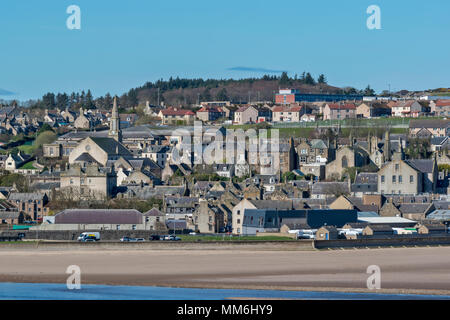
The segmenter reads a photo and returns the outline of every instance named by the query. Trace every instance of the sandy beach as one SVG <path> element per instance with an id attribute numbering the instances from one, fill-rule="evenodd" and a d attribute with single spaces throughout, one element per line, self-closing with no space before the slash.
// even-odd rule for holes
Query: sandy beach
<path id="1" fill-rule="evenodd" d="M 68 276 L 65 272 L 69 265 L 78 265 L 82 271 L 81 283 L 98 284 L 218 288 L 264 289 L 349 291 L 360 292 L 368 291 L 366 281 L 369 276 L 366 272 L 369 265 L 378 265 L 381 269 L 381 292 L 392 293 L 450 294 L 450 247 L 433 247 L 431 248 L 395 248 L 317 251 L 260 251 L 218 250 L 52 250 L 33 249 L 11 250 L 0 250 L 0 282 L 24 282 L 65 283 Z"/>

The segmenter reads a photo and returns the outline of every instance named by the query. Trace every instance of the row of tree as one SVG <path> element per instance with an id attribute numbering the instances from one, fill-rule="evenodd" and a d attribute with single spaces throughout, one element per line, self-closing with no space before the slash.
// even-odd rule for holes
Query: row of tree
<path id="1" fill-rule="evenodd" d="M 171 90 L 184 89 L 203 88 L 196 98 L 202 101 L 216 100 L 220 101 L 236 99 L 236 96 L 231 96 L 225 87 L 232 84 L 239 84 L 252 83 L 256 81 L 268 81 L 272 82 L 277 81 L 279 86 L 294 86 L 303 84 L 313 86 L 319 84 L 327 84 L 327 77 L 321 73 L 316 81 L 309 72 L 304 72 L 299 76 L 290 77 L 287 72 L 283 72 L 280 76 L 272 75 L 265 75 L 260 78 L 234 79 L 192 79 L 170 78 L 166 81 L 161 79 L 154 82 L 147 82 L 144 86 L 132 89 L 118 97 L 118 102 L 121 107 L 126 109 L 135 108 L 139 103 L 139 94 L 142 90 L 146 91 L 145 98 L 156 104 L 165 100 L 164 93 Z M 109 93 L 94 99 L 90 89 L 86 91 L 68 93 L 59 93 L 55 94 L 51 92 L 47 93 L 40 99 L 29 104 L 31 107 L 43 109 L 52 109 L 57 108 L 64 109 L 68 107 L 73 110 L 82 107 L 88 109 L 98 108 L 103 109 L 112 109 L 113 98 Z M 375 95 L 375 91 L 368 86 L 365 90 L 358 90 L 354 88 L 345 88 L 342 93 L 351 94 L 362 94 L 370 96 Z M 186 104 L 194 102 L 192 97 L 187 97 L 181 94 L 177 99 L 178 102 Z M 221 87 L 213 96 L 211 89 Z"/>

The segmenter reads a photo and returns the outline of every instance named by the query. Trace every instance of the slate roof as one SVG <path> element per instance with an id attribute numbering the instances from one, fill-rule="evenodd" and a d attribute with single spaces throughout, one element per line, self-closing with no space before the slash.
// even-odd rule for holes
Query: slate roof
<path id="1" fill-rule="evenodd" d="M 171 230 L 176 230 L 174 229 L 182 230 L 187 229 L 187 224 L 186 220 L 167 220 L 166 223 L 167 228 Z"/>
<path id="2" fill-rule="evenodd" d="M 145 216 L 164 216 L 166 215 L 161 212 L 161 211 L 156 208 L 152 208 L 152 209 L 148 211 L 143 214 Z"/>
<path id="3" fill-rule="evenodd" d="M 350 192 L 348 183 L 346 182 L 317 182 L 312 185 L 312 193 L 315 194 L 330 194 L 330 191 L 336 189 L 341 190 L 346 192 Z"/>
<path id="4" fill-rule="evenodd" d="M 45 194 L 43 193 L 11 193 L 8 199 L 8 200 L 13 201 L 24 201 L 33 200 L 31 201 L 43 200 L 45 196 Z"/>
<path id="5" fill-rule="evenodd" d="M 66 209 L 55 215 L 55 224 L 142 224 L 142 213 L 134 209 Z"/>
<path id="6" fill-rule="evenodd" d="M 430 159 L 414 159 L 410 160 L 406 160 L 404 161 L 415 169 L 423 173 L 431 173 L 433 172 L 434 164 L 434 160 Z"/>
<path id="7" fill-rule="evenodd" d="M 275 209 L 284 210 L 288 209 L 289 210 L 293 208 L 293 204 L 292 200 L 248 200 L 258 209 Z"/>
<path id="8" fill-rule="evenodd" d="M 310 143 L 311 147 L 315 149 L 326 149 L 328 148 L 323 140 L 319 139 L 312 139 Z"/>
<path id="9" fill-rule="evenodd" d="M 365 228 L 369 228 L 374 232 L 393 232 L 393 230 L 391 226 L 389 225 L 379 224 L 373 225 L 375 224 L 370 224 Z"/>
<path id="10" fill-rule="evenodd" d="M 0 220 L 13 219 L 18 219 L 20 215 L 21 214 L 17 211 L 0 211 Z"/>
<path id="11" fill-rule="evenodd" d="M 112 138 L 92 137 L 90 138 L 103 150 L 107 153 L 110 154 L 122 154 L 131 155 L 127 148 L 123 146 L 123 145 Z"/>
<path id="12" fill-rule="evenodd" d="M 447 135 L 446 137 L 435 137 L 431 138 L 430 142 L 432 146 L 433 145 L 439 146 L 445 143 L 448 139 Z"/>
<path id="13" fill-rule="evenodd" d="M 73 161 L 77 162 L 79 161 L 81 162 L 85 162 L 98 163 L 90 154 L 85 152 L 86 153 L 83 153 Z"/>
<path id="14" fill-rule="evenodd" d="M 431 204 L 429 203 L 401 203 L 398 208 L 401 213 L 404 214 L 413 214 L 417 213 L 419 214 L 423 213 L 429 208 Z"/>

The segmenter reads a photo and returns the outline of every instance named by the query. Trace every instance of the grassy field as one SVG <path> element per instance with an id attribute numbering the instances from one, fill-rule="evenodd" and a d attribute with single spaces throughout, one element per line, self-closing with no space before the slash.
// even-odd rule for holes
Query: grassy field
<path id="1" fill-rule="evenodd" d="M 18 169 L 37 169 L 37 168 L 33 166 L 33 162 L 29 162 L 27 163 Z"/>
<path id="2" fill-rule="evenodd" d="M 296 241 L 293 239 L 288 237 L 268 236 L 240 236 L 242 237 L 225 235 L 221 236 L 205 236 L 185 235 L 177 235 L 184 241 L 202 241 L 206 242 L 219 241 Z"/>
<path id="3" fill-rule="evenodd" d="M 32 154 L 35 149 L 36 148 L 32 145 L 24 145 L 26 144 L 22 145 L 18 147 L 17 148 L 21 151 L 27 154 Z"/>

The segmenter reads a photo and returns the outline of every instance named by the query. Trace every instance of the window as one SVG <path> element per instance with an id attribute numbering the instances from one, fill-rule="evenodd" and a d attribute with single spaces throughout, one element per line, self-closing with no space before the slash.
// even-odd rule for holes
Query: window
<path id="1" fill-rule="evenodd" d="M 237 210 L 237 215 L 240 215 L 240 210 Z"/>
<path id="2" fill-rule="evenodd" d="M 402 175 L 399 175 L 398 180 L 401 185 L 402 182 Z"/>
<path id="3" fill-rule="evenodd" d="M 396 182 L 396 175 L 393 175 L 392 178 L 392 183 L 395 184 Z"/>
<path id="4" fill-rule="evenodd" d="M 395 171 L 398 171 L 399 169 L 399 164 L 395 164 Z"/>
<path id="5" fill-rule="evenodd" d="M 410 183 L 413 183 L 414 181 L 414 176 L 412 175 L 410 175 Z"/>
<path id="6" fill-rule="evenodd" d="M 120 230 L 120 225 L 116 225 L 116 230 Z"/>
<path id="7" fill-rule="evenodd" d="M 383 174 L 381 177 L 381 183 L 383 183 L 384 185 L 385 181 L 385 177 Z"/>
<path id="8" fill-rule="evenodd" d="M 136 230 L 136 225 L 132 225 L 132 230 Z"/>
<path id="9" fill-rule="evenodd" d="M 241 222 L 241 220 L 239 219 L 237 219 L 237 223 L 240 224 Z"/>

